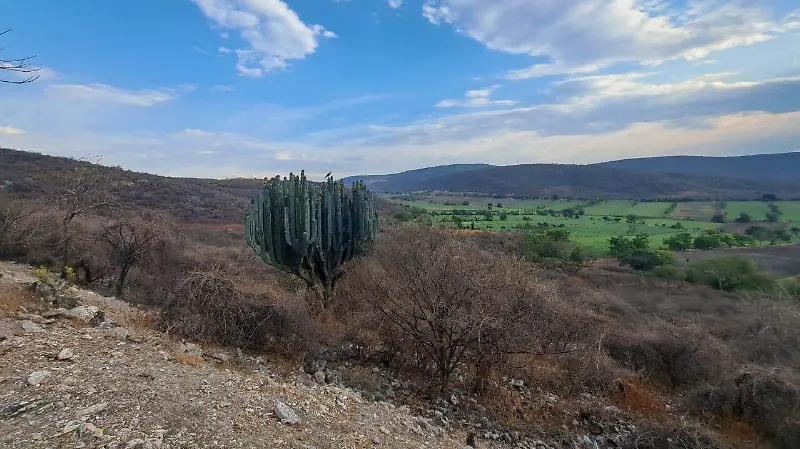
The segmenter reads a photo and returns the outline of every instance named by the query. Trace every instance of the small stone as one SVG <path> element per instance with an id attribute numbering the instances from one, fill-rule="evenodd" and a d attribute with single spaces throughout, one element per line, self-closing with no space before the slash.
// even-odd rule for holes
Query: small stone
<path id="1" fill-rule="evenodd" d="M 372 440 L 373 444 L 376 445 L 380 445 L 382 444 L 382 440 L 378 437 L 373 437 Z"/>
<path id="2" fill-rule="evenodd" d="M 141 447 L 145 445 L 145 440 L 141 439 L 134 439 L 129 441 L 128 441 L 125 447 L 127 449 L 132 449 Z"/>
<path id="3" fill-rule="evenodd" d="M 97 317 L 100 313 L 99 309 L 95 306 L 83 306 L 78 306 L 71 309 L 66 312 L 65 315 L 71 318 L 73 318 L 86 323 L 92 323 L 97 321 Z M 103 321 L 99 320 L 101 322 Z"/>
<path id="4" fill-rule="evenodd" d="M 201 347 L 199 345 L 192 343 L 182 343 L 180 346 L 181 350 L 189 357 L 197 358 L 202 357 L 203 352 Z"/>
<path id="5" fill-rule="evenodd" d="M 603 408 L 604 411 L 608 413 L 620 413 L 620 409 L 618 407 L 614 406 L 607 406 Z"/>
<path id="6" fill-rule="evenodd" d="M 62 316 L 66 316 L 67 312 L 66 310 L 61 308 L 56 308 L 58 309 L 53 309 L 46 311 L 42 313 L 42 317 L 47 318 L 52 318 Z"/>
<path id="7" fill-rule="evenodd" d="M 46 332 L 45 329 L 40 326 L 29 320 L 24 320 L 22 323 L 22 327 L 25 332 L 28 333 L 42 333 Z"/>
<path id="8" fill-rule="evenodd" d="M 30 374 L 27 378 L 27 383 L 32 386 L 37 386 L 44 382 L 51 374 L 50 371 L 44 370 L 39 371 L 35 371 Z"/>
<path id="9" fill-rule="evenodd" d="M 275 415 L 282 423 L 291 425 L 299 423 L 299 418 L 295 411 L 283 402 L 278 401 L 275 405 Z"/>
<path id="10" fill-rule="evenodd" d="M 57 357 L 58 360 L 63 361 L 71 360 L 74 356 L 74 351 L 70 348 L 63 348 L 59 353 Z"/>
<path id="11" fill-rule="evenodd" d="M 318 383 L 323 384 L 325 383 L 325 375 L 323 371 L 318 371 L 313 374 L 313 376 L 314 380 Z"/>
<path id="12" fill-rule="evenodd" d="M 311 375 L 304 373 L 300 373 L 296 378 L 297 383 L 302 385 L 309 386 L 313 386 L 314 384 L 314 380 Z"/>
<path id="13" fill-rule="evenodd" d="M 380 426 L 379 429 L 380 432 L 389 436 L 390 432 L 386 427 Z"/>
<path id="14" fill-rule="evenodd" d="M 211 357 L 221 362 L 226 363 L 230 362 L 231 358 L 231 356 L 226 353 L 222 352 L 219 352 L 212 354 Z"/>
<path id="15" fill-rule="evenodd" d="M 97 427 L 90 423 L 82 423 L 79 429 L 79 433 L 82 437 L 85 436 L 91 436 L 97 438 L 102 437 L 105 431 L 101 428 Z"/>
<path id="16" fill-rule="evenodd" d="M 79 417 L 96 415 L 104 410 L 108 407 L 109 403 L 107 402 L 103 402 L 81 409 L 78 413 Z"/>

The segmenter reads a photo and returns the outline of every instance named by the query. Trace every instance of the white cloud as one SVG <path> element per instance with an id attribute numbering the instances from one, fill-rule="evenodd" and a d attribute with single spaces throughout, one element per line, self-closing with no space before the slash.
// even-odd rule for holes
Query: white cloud
<path id="1" fill-rule="evenodd" d="M 233 87 L 226 85 L 214 85 L 209 88 L 211 92 L 230 92 L 234 90 Z"/>
<path id="2" fill-rule="evenodd" d="M 800 30 L 800 9 L 799 9 L 792 12 L 784 18 L 783 25 L 785 29 L 790 30 Z"/>
<path id="3" fill-rule="evenodd" d="M 226 47 L 222 46 L 221 45 L 218 49 L 218 53 L 223 54 L 229 54 L 233 52 L 232 50 Z"/>
<path id="4" fill-rule="evenodd" d="M 403 3 L 403 0 L 388 0 L 388 4 L 390 8 L 396 9 L 401 7 Z"/>
<path id="5" fill-rule="evenodd" d="M 144 107 L 149 107 L 175 99 L 176 95 L 171 89 L 126 90 L 103 84 L 54 84 L 46 88 L 47 92 L 63 99 L 98 104 Z"/>
<path id="6" fill-rule="evenodd" d="M 320 38 L 335 38 L 336 34 L 320 25 L 307 25 L 283 0 L 191 0 L 200 8 L 201 12 L 219 27 L 238 31 L 243 39 L 248 42 L 249 48 L 235 50 L 238 60 L 237 69 L 242 76 L 253 77 L 260 77 L 269 71 L 282 69 L 288 66 L 289 61 L 303 59 L 316 51 Z"/>
<path id="7" fill-rule="evenodd" d="M 16 128 L 9 126 L 0 126 L 0 134 L 10 136 L 20 135 L 25 134 L 25 131 L 21 129 Z"/>
<path id="8" fill-rule="evenodd" d="M 573 66 L 569 66 L 560 62 L 552 63 L 536 64 L 523 69 L 509 71 L 504 77 L 509 80 L 516 80 L 529 79 L 557 75 L 574 74 L 591 73 L 600 70 L 602 66 L 593 64 Z"/>
<path id="9" fill-rule="evenodd" d="M 454 100 L 454 99 L 443 100 L 437 103 L 434 107 L 441 108 L 466 107 L 508 106 L 512 106 L 518 103 L 516 101 L 506 100 L 491 100 L 490 98 L 494 91 L 500 87 L 498 84 L 481 89 L 471 90 L 465 93 L 465 99 Z"/>
<path id="10" fill-rule="evenodd" d="M 770 39 L 782 29 L 752 2 L 737 0 L 722 2 L 702 0 L 689 1 L 684 10 L 676 11 L 663 1 L 607 0 L 544 0 L 530 1 L 508 0 L 428 0 L 423 7 L 423 15 L 433 24 L 450 24 L 457 30 L 491 49 L 510 53 L 549 57 L 554 64 L 533 71 L 547 73 L 556 69 L 562 73 L 571 68 L 629 62 L 651 64 L 678 58 L 695 59 L 704 57 L 712 51 L 760 42 Z"/>

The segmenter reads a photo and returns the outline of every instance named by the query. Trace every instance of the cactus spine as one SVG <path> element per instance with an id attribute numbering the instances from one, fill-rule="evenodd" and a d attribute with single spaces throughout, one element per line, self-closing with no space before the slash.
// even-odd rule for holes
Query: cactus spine
<path id="1" fill-rule="evenodd" d="M 263 261 L 300 277 L 311 287 L 323 286 L 323 306 L 327 305 L 336 283 L 343 273 L 343 265 L 361 252 L 374 241 L 378 228 L 378 220 L 372 194 L 361 181 L 356 182 L 350 190 L 345 189 L 342 181 L 335 181 L 329 177 L 324 183 L 312 183 L 308 181 L 303 171 L 299 176 L 291 174 L 288 179 L 278 177 L 267 179 L 246 212 L 246 242 Z"/>

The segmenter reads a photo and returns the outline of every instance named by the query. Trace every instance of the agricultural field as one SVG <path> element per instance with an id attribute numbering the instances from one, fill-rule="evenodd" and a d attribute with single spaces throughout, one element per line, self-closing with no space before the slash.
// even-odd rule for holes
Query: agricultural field
<path id="1" fill-rule="evenodd" d="M 747 202 L 728 202 L 724 210 L 720 202 L 642 202 L 619 200 L 599 202 L 535 199 L 529 200 L 480 197 L 458 197 L 442 196 L 400 202 L 404 204 L 427 210 L 430 214 L 426 220 L 428 224 L 439 227 L 458 227 L 459 221 L 462 229 L 496 232 L 524 232 L 546 222 L 548 226 L 565 227 L 570 231 L 572 240 L 592 253 L 599 255 L 605 253 L 609 237 L 638 233 L 648 234 L 654 249 L 662 246 L 664 239 L 681 232 L 687 231 L 695 236 L 707 229 L 723 229 L 726 225 L 710 222 L 715 214 L 724 213 L 729 222 L 743 212 L 750 214 L 754 224 L 765 219 L 769 204 L 757 201 Z M 800 202 L 775 202 L 782 212 L 781 220 L 785 229 L 800 225 Z M 542 210 L 559 211 L 583 209 L 583 214 L 572 217 L 542 213 Z M 487 220 L 488 204 L 492 205 L 492 220 Z M 636 215 L 635 223 L 627 222 L 630 215 Z M 795 242 L 800 236 L 794 235 Z"/>
<path id="2" fill-rule="evenodd" d="M 722 212 L 721 204 L 717 202 L 698 202 L 684 202 L 678 203 L 677 207 L 669 214 L 669 218 L 703 221 L 710 221 L 713 216 Z"/>
<path id="3" fill-rule="evenodd" d="M 800 226 L 800 201 L 778 201 L 774 203 L 778 208 L 781 212 L 781 220 Z"/>
<path id="4" fill-rule="evenodd" d="M 603 216 L 621 216 L 634 215 L 644 218 L 657 218 L 664 217 L 667 210 L 672 203 L 668 202 L 640 202 L 620 200 L 614 200 L 612 201 L 605 201 L 598 204 L 586 207 L 585 211 L 586 215 Z"/>
<path id="5" fill-rule="evenodd" d="M 725 212 L 726 220 L 733 221 L 743 213 L 745 213 L 749 215 L 752 221 L 761 221 L 766 219 L 766 214 L 769 212 L 768 203 L 757 201 L 739 201 L 735 202 L 726 202 Z"/>

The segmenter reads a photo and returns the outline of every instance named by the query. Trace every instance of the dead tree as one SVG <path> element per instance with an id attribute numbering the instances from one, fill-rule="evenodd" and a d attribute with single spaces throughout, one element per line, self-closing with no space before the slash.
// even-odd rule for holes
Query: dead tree
<path id="1" fill-rule="evenodd" d="M 103 224 L 103 230 L 97 235 L 98 239 L 106 248 L 108 252 L 109 260 L 116 272 L 116 277 L 114 285 L 117 297 L 122 297 L 125 284 L 131 269 L 142 262 L 161 238 L 162 234 L 154 220 L 146 220 L 138 216 L 131 216 L 126 219 Z"/>
<path id="2" fill-rule="evenodd" d="M 71 255 L 71 245 L 74 232 L 74 223 L 76 218 L 93 211 L 103 208 L 112 207 L 115 203 L 111 190 L 112 185 L 109 177 L 102 167 L 83 161 L 77 161 L 68 171 L 52 196 L 55 208 L 60 222 L 61 243 L 61 258 L 64 269 L 70 265 Z"/>
<path id="3" fill-rule="evenodd" d="M 21 78 L 14 81 L 0 77 L 0 83 L 15 84 L 23 84 L 30 83 L 37 80 L 40 77 L 38 73 L 41 69 L 41 67 L 34 67 L 30 65 L 30 61 L 36 56 L 30 56 L 26 57 L 13 59 L 6 59 L 0 56 L 0 71 L 10 72 Z M 5 35 L 11 31 L 8 30 L 0 32 L 0 36 Z M 4 49 L 4 47 L 0 47 L 0 54 Z"/>

